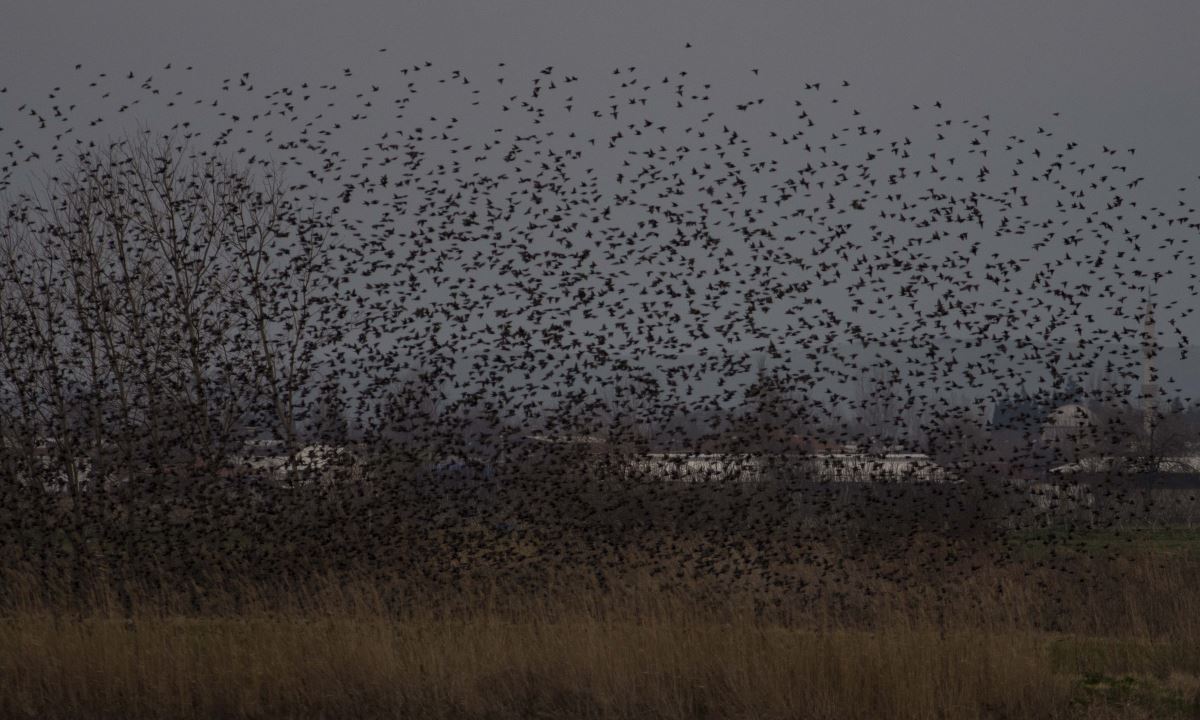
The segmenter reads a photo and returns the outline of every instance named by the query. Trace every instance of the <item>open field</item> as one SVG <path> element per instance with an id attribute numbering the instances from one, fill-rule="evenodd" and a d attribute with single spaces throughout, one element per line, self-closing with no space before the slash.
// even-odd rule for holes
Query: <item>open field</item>
<path id="1" fill-rule="evenodd" d="M 10 494 L 0 518 L 7 531 L 0 556 L 0 716 L 25 718 L 349 717 L 412 718 L 1190 718 L 1200 710 L 1200 528 L 1156 522 L 1144 509 L 1081 516 L 1072 505 L 1018 514 L 1030 502 L 1021 492 L 964 486 L 602 485 L 586 481 L 553 483 L 543 474 L 490 493 L 479 487 L 426 489 L 401 483 L 247 492 L 211 485 L 145 495 L 100 494 L 83 503 L 36 493 Z"/>
<path id="2" fill-rule="evenodd" d="M 886 627 L 874 632 L 839 630 L 815 632 L 761 624 L 743 618 L 725 624 L 699 618 L 600 618 L 585 615 L 549 621 L 498 622 L 485 616 L 456 622 L 378 617 L 289 615 L 235 618 L 56 619 L 46 616 L 11 617 L 0 628 L 5 717 L 471 717 L 758 718 L 1105 717 L 1138 718 L 1195 717 L 1200 711 L 1200 655 L 1194 637 L 1169 639 L 1096 639 L 1026 633 Z"/>
<path id="3" fill-rule="evenodd" d="M 193 586 L 93 586 L 69 605 L 52 602 L 42 579 L 9 575 L 0 638 L 0 712 L 4 717 L 57 718 L 313 717 L 534 718 L 1200 718 L 1200 562 L 1177 548 L 1194 545 L 1200 532 L 1184 529 L 1145 529 L 1115 552 L 1108 531 L 1062 539 L 1045 532 L 1010 536 L 1010 546 L 1030 550 L 1008 565 L 983 567 L 953 580 L 916 582 L 914 568 L 902 583 L 881 581 L 877 559 L 865 554 L 845 561 L 846 576 L 792 594 L 740 577 L 696 578 L 666 590 L 645 572 L 621 571 L 638 566 L 636 547 L 609 549 L 626 561 L 606 568 L 600 581 L 564 567 L 523 588 L 463 569 L 458 584 L 433 590 L 433 581 L 348 574 L 262 587 L 226 577 Z M 657 564 L 685 563 L 686 550 L 659 558 Z M 842 593 L 847 582 L 861 592 Z"/>

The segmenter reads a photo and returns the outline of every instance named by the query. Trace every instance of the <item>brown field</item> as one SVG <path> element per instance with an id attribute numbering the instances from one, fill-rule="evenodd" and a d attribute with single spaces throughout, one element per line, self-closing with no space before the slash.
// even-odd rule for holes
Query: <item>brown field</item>
<path id="1" fill-rule="evenodd" d="M 978 519 L 989 506 L 952 488 L 836 489 L 836 495 L 785 494 L 763 487 L 637 491 L 533 493 L 498 498 L 484 512 L 462 498 L 421 497 L 415 490 L 374 496 L 364 489 L 262 496 L 99 497 L 85 505 L 28 494 L 0 509 L 7 535 L 0 543 L 0 717 L 29 718 L 679 718 L 1200 718 L 1200 530 L 1182 526 L 1137 526 L 1119 517 L 1087 530 L 1069 513 L 1015 530 Z"/>
<path id="2" fill-rule="evenodd" d="M 1044 537 L 1020 537 L 1020 560 L 941 583 L 886 582 L 860 564 L 846 576 L 861 592 L 809 594 L 807 601 L 745 584 L 663 588 L 649 575 L 610 571 L 604 584 L 568 573 L 538 580 L 539 591 L 475 577 L 440 595 L 418 592 L 430 582 L 331 575 L 290 586 L 214 582 L 182 592 L 178 585 L 118 591 L 95 583 L 86 593 L 54 592 L 44 579 L 9 575 L 0 636 L 0 716 L 66 718 L 314 717 L 319 718 L 1165 718 L 1200 717 L 1200 566 L 1189 550 L 1197 535 L 1178 531 L 1145 533 L 1122 554 L 1089 560 L 1089 547 L 1108 544 L 1103 535 L 1053 549 L 1063 565 L 1046 565 Z M 634 548 L 622 553 L 624 567 L 637 567 Z"/>

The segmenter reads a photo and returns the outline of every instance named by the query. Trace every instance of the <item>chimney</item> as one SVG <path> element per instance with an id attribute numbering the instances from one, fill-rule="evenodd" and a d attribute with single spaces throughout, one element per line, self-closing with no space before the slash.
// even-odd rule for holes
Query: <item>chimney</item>
<path id="1" fill-rule="evenodd" d="M 1156 419 L 1159 391 L 1156 358 L 1157 353 L 1156 340 L 1156 334 L 1152 296 L 1147 294 L 1146 310 L 1143 322 L 1143 333 L 1142 342 L 1143 360 L 1141 394 L 1144 430 L 1148 438 L 1152 435 Z"/>

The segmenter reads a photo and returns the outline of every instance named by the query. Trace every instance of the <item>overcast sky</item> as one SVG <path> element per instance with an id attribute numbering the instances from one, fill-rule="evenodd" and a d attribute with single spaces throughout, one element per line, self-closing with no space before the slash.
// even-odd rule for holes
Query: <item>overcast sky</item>
<path id="1" fill-rule="evenodd" d="M 1057 110 L 1082 139 L 1137 146 L 1154 175 L 1176 181 L 1196 178 L 1200 148 L 1193 136 L 1200 111 L 1199 3 L 1183 0 L 1132 3 L 1120 0 L 1083 0 L 979 2 L 952 0 L 791 2 L 659 2 L 636 0 L 511 2 L 254 0 L 193 2 L 165 0 L 19 0 L 6 4 L 0 28 L 0 76 L 10 88 L 37 90 L 59 84 L 76 63 L 113 72 L 147 69 L 167 61 L 193 64 L 214 76 L 250 70 L 260 77 L 290 78 L 332 65 L 354 65 L 384 45 L 396 56 L 466 68 L 490 66 L 495 62 L 587 68 L 634 64 L 691 69 L 695 74 L 720 80 L 722 71 L 734 77 L 756 66 L 785 93 L 800 78 L 849 79 L 865 94 L 894 105 L 940 99 L 967 114 L 981 112 L 1036 121 Z M 12 109 L 0 104 L 0 118 Z"/>
<path id="2" fill-rule="evenodd" d="M 163 0 L 9 2 L 0 25 L 0 103 L 0 128 L 18 124 L 17 104 L 44 98 L 52 87 L 80 82 L 97 74 L 149 76 L 168 63 L 194 66 L 194 82 L 216 89 L 222 79 L 250 71 L 260 86 L 270 88 L 316 78 L 337 78 L 342 68 L 367 69 L 372 82 L 387 79 L 396 68 L 431 61 L 440 68 L 480 72 L 504 61 L 515 76 L 551 65 L 563 72 L 604 76 L 615 66 L 637 66 L 659 76 L 683 70 L 734 98 L 743 86 L 787 102 L 805 82 L 851 83 L 851 101 L 884 128 L 903 131 L 914 119 L 910 107 L 939 101 L 956 120 L 990 114 L 995 129 L 1027 135 L 1052 120 L 1063 135 L 1086 146 L 1138 149 L 1129 174 L 1147 178 L 1140 195 L 1150 204 L 1197 203 L 1200 145 L 1195 136 L 1200 109 L 1200 46 L 1200 1 L 1176 0 L 1143 4 L 1105 0 L 970 2 L 962 0 L 787 2 L 628 2 L 624 0 L 519 2 L 355 2 L 219 0 L 181 3 Z"/>

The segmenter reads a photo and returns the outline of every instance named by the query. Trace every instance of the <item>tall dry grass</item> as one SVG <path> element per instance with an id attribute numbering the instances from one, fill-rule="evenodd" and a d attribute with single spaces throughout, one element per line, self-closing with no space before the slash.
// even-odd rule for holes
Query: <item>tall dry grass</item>
<path id="1" fill-rule="evenodd" d="M 1064 712 L 1072 698 L 1072 678 L 1052 672 L 1046 651 L 1033 637 L 893 628 L 874 633 L 840 631 L 816 633 L 744 622 L 708 623 L 685 620 L 602 620 L 587 616 L 550 621 L 498 622 L 483 617 L 456 623 L 362 617 L 265 616 L 236 619 L 153 618 L 128 622 L 99 618 L 67 620 L 28 615 L 5 623 L 0 631 L 4 715 L 12 717 L 476 717 L 481 718 L 546 717 L 683 718 L 712 717 L 915 718 L 980 716 L 1039 717 Z"/>
<path id="2" fill-rule="evenodd" d="M 97 587 L 84 603 L 63 609 L 39 599 L 36 579 L 8 577 L 9 599 L 0 628 L 0 714 L 6 717 L 68 718 L 317 717 L 474 718 L 911 718 L 1200 717 L 1200 570 L 1188 561 L 1149 556 L 1123 562 L 1120 594 L 1069 592 L 1069 580 L 1053 590 L 1069 600 L 1052 599 L 1044 576 L 989 571 L 957 588 L 910 587 L 848 616 L 834 602 L 790 616 L 765 614 L 753 595 L 730 595 L 725 603 L 700 602 L 686 594 L 630 584 L 601 591 L 580 581 L 535 594 L 499 594 L 482 587 L 458 603 L 425 600 L 399 607 L 374 583 L 326 579 L 271 593 L 242 587 L 237 608 L 217 602 L 205 612 L 190 612 L 155 589 L 125 599 Z M 1075 602 L 1058 631 L 1046 628 L 1047 606 Z"/>
<path id="3" fill-rule="evenodd" d="M 659 718 L 1200 718 L 1200 560 L 1196 533 L 1159 536 L 1140 547 L 1125 532 L 1017 534 L 977 522 L 978 503 L 934 489 L 862 490 L 854 496 L 774 493 L 770 488 L 661 491 L 651 494 L 548 497 L 546 491 L 505 498 L 494 516 L 451 498 L 361 493 L 310 495 L 107 498 L 79 506 L 39 496 L 0 506 L 0 522 L 11 531 L 0 543 L 0 716 L 27 718 Z"/>

